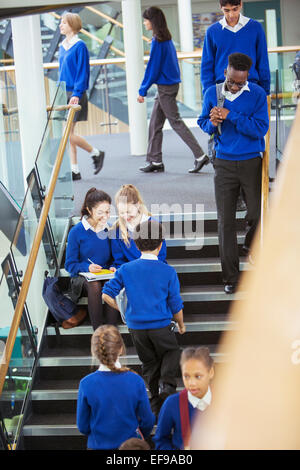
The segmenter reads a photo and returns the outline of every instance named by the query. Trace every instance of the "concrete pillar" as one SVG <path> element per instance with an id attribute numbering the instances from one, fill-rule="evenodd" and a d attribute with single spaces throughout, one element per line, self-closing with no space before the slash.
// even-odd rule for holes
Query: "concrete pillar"
<path id="1" fill-rule="evenodd" d="M 47 120 L 43 66 L 42 47 L 40 27 L 40 19 L 39 15 L 19 17 L 11 19 L 12 29 L 12 35 L 14 51 L 16 83 L 16 87 L 19 116 L 19 123 L 24 180 L 33 167 L 45 127 Z"/>
<path id="2" fill-rule="evenodd" d="M 130 137 L 131 155 L 145 155 L 147 150 L 147 114 L 146 103 L 141 104 L 137 102 L 138 91 L 144 75 L 144 69 L 143 54 L 144 56 L 142 37 L 142 21 L 141 0 L 122 0 L 122 10 L 124 30 L 124 44 L 126 59 L 126 76 L 127 86 L 128 106 Z"/>
<path id="3" fill-rule="evenodd" d="M 177 0 L 178 4 L 178 14 L 180 37 L 180 50 L 183 52 L 190 52 L 194 50 L 193 33 L 192 13 L 191 0 Z M 182 61 L 182 81 L 184 101 L 185 104 L 193 109 L 195 108 L 196 99 L 195 86 L 195 80 L 194 69 L 193 64 Z"/>

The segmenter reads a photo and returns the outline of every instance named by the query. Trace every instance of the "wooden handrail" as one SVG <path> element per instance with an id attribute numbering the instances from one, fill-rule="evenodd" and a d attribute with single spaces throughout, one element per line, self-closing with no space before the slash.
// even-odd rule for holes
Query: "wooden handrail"
<path id="1" fill-rule="evenodd" d="M 120 22 L 100 11 L 90 6 L 86 6 L 85 8 L 89 10 L 95 14 L 105 19 L 109 22 L 112 23 L 121 28 L 124 28 L 124 25 Z M 142 35 L 143 42 L 144 41 L 148 43 L 151 42 L 151 38 L 145 37 L 147 36 Z"/>
<path id="2" fill-rule="evenodd" d="M 94 40 L 100 44 L 103 44 L 104 42 L 103 40 L 94 35 L 90 33 L 86 30 L 82 28 L 80 31 L 81 33 L 90 38 Z M 113 46 L 110 46 L 110 49 L 121 56 L 124 56 L 125 58 L 125 53 L 122 51 L 118 49 Z M 54 12 L 51 12 L 51 15 L 55 17 L 56 19 L 60 19 L 61 17 L 61 16 Z"/>
<path id="3" fill-rule="evenodd" d="M 32 276 L 45 227 L 57 180 L 71 128 L 75 113 L 81 109 L 81 106 L 77 105 L 69 105 L 64 108 L 69 110 L 66 125 L 58 150 L 51 176 L 47 193 L 45 197 L 40 217 L 30 252 L 26 269 L 24 275 L 22 284 L 16 305 L 14 315 L 5 346 L 0 365 L 0 396 L 2 392 L 17 334 L 24 308 Z"/>
<path id="4" fill-rule="evenodd" d="M 90 66 L 109 65 L 126 65 L 126 57 L 124 53 L 122 53 L 124 57 L 117 58 L 101 59 L 90 59 Z M 177 56 L 179 60 L 190 59 L 198 59 L 202 57 L 202 51 L 201 49 L 190 52 L 182 52 L 178 51 Z M 295 52 L 300 50 L 300 45 L 298 46 L 289 46 L 277 48 L 268 49 L 268 53 L 278 53 Z M 59 66 L 58 62 L 52 62 L 50 63 L 44 63 L 43 66 L 44 69 L 57 69 Z M 0 72 L 9 72 L 15 70 L 15 66 L 5 66 L 0 68 Z M 144 62 L 149 61 L 149 55 L 144 55 Z M 101 39 L 94 37 L 100 42 L 101 42 Z"/>
<path id="5" fill-rule="evenodd" d="M 194 429 L 195 440 L 190 449 L 247 450 L 295 450 L 300 448 L 299 432 L 300 414 L 299 392 L 300 388 L 300 339 L 299 304 L 300 224 L 298 215 L 300 202 L 299 180 L 300 168 L 299 152 L 300 144 L 300 102 L 296 114 L 278 171 L 276 186 L 273 191 L 264 231 L 264 247 L 261 251 L 258 233 L 254 240 L 253 253 L 255 268 L 243 273 L 237 296 L 243 292 L 243 297 L 238 301 L 231 304 L 229 320 L 237 324 L 236 332 L 225 332 L 217 352 L 226 355 L 227 361 L 219 367 L 214 382 L 214 390 L 211 408 L 204 419 Z"/>
<path id="6" fill-rule="evenodd" d="M 261 243 L 263 243 L 264 228 L 264 224 L 266 217 L 268 208 L 269 194 L 269 171 L 270 149 L 270 127 L 271 121 L 270 123 L 271 111 L 271 95 L 267 96 L 268 106 L 269 124 L 269 128 L 267 134 L 265 138 L 265 150 L 263 154 L 262 165 L 262 178 L 261 201 Z"/>

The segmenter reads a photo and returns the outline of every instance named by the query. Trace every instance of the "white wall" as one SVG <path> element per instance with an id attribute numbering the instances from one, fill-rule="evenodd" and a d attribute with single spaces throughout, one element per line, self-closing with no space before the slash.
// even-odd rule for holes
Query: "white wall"
<path id="1" fill-rule="evenodd" d="M 300 0 L 281 0 L 281 12 L 282 34 L 283 45 L 300 45 L 300 29 L 299 24 Z M 158 2 L 151 0 L 142 0 L 142 9 L 156 4 L 163 8 L 168 20 L 175 41 L 178 41 L 178 20 L 175 19 L 177 7 L 177 0 L 161 0 Z M 219 0 L 213 0 L 209 1 L 205 0 L 192 0 L 192 13 L 205 13 L 213 11 L 218 11 L 220 7 L 219 4 Z M 244 3 L 246 3 L 253 0 L 244 0 Z M 172 16 L 173 15 L 174 19 L 172 22 Z M 265 1 L 263 0 L 255 0 L 258 1 Z"/>

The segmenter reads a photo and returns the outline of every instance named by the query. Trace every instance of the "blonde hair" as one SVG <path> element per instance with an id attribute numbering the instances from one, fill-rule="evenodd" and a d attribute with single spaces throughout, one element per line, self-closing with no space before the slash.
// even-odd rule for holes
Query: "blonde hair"
<path id="1" fill-rule="evenodd" d="M 123 340 L 119 331 L 115 326 L 111 325 L 103 325 L 98 327 L 93 334 L 91 341 L 91 350 L 92 356 L 96 358 L 102 364 L 106 366 L 113 372 L 119 373 L 129 371 L 130 369 L 126 367 L 116 368 L 115 363 L 120 355 L 124 355 L 126 351 L 125 346 Z"/>
<path id="2" fill-rule="evenodd" d="M 76 13 L 67 12 L 62 15 L 63 20 L 64 18 L 68 24 L 71 28 L 73 32 L 77 34 L 81 29 L 82 27 L 82 22 L 80 16 Z"/>
<path id="3" fill-rule="evenodd" d="M 149 216 L 151 215 L 146 207 L 141 195 L 138 189 L 134 185 L 130 184 L 124 184 L 115 195 L 115 201 L 117 208 L 122 199 L 128 204 L 135 204 L 133 205 L 140 204 L 140 213 Z M 119 216 L 116 222 L 113 227 L 113 229 L 119 226 L 121 236 L 126 245 L 128 246 L 130 245 L 126 221 Z"/>

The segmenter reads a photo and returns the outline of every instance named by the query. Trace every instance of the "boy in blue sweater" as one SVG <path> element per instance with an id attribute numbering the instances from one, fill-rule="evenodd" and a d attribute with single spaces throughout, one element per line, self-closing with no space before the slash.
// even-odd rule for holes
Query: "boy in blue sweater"
<path id="1" fill-rule="evenodd" d="M 217 107 L 216 85 L 210 87 L 205 94 L 202 112 L 197 121 L 202 130 L 209 134 L 215 134 L 216 157 L 215 162 L 215 193 L 218 217 L 219 244 L 225 292 L 230 294 L 235 291 L 239 273 L 239 258 L 235 224 L 235 214 L 237 199 L 241 187 L 246 197 L 248 229 L 244 244 L 247 250 L 249 250 L 260 216 L 261 194 L 261 154 L 265 147 L 264 137 L 268 131 L 269 121 L 266 94 L 262 87 L 247 81 L 252 62 L 246 54 L 234 53 L 229 56 L 227 69 L 225 73 L 226 79 L 223 85 L 222 93 L 225 97 L 224 108 Z M 221 133 L 218 135 L 218 124 L 221 124 Z"/>
<path id="2" fill-rule="evenodd" d="M 142 254 L 139 259 L 124 264 L 115 272 L 115 277 L 104 285 L 102 299 L 114 308 L 118 308 L 115 298 L 124 286 L 128 301 L 125 318 L 140 360 L 142 364 L 142 373 L 148 384 L 151 397 L 151 404 L 153 412 L 158 413 L 162 401 L 170 394 L 176 391 L 179 366 L 180 350 L 176 338 L 172 322 L 173 318 L 177 322 L 179 333 L 184 335 L 185 329 L 182 310 L 183 304 L 180 294 L 180 286 L 176 271 L 172 267 L 157 258 L 163 241 L 162 228 L 161 224 L 153 220 L 149 220 L 138 225 L 134 234 L 135 243 Z"/>
<path id="3" fill-rule="evenodd" d="M 210 26 L 207 31 L 204 42 L 201 65 L 201 81 L 204 95 L 207 89 L 214 84 L 223 82 L 224 78 L 224 71 L 227 65 L 228 56 L 232 53 L 238 52 L 246 54 L 252 59 L 252 65 L 249 71 L 248 81 L 259 84 L 263 88 L 268 96 L 270 93 L 270 74 L 266 38 L 262 27 L 258 21 L 246 17 L 241 14 L 241 10 L 243 5 L 241 0 L 220 0 L 220 6 L 225 16 L 220 21 Z"/>

